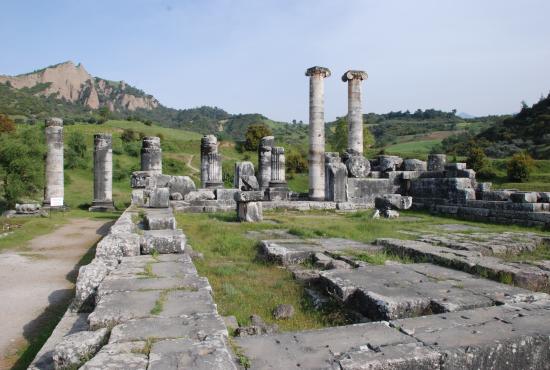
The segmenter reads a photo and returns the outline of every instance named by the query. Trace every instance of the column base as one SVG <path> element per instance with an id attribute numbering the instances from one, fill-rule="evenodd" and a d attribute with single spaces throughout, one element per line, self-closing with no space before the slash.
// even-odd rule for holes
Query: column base
<path id="1" fill-rule="evenodd" d="M 112 211 L 116 210 L 112 201 L 94 201 L 89 209 L 90 212 L 105 212 Z"/>
<path id="2" fill-rule="evenodd" d="M 288 189 L 288 185 L 286 181 L 270 181 L 269 184 L 269 188 L 286 189 Z"/>

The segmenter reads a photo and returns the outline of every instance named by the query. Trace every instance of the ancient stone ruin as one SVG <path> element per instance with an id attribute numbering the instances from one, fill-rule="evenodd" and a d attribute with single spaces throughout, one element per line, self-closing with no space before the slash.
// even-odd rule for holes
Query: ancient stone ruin
<path id="1" fill-rule="evenodd" d="M 45 120 L 45 132 L 47 151 L 45 165 L 45 178 L 44 199 L 43 203 L 44 207 L 50 207 L 54 208 L 63 207 L 64 203 L 64 161 L 63 120 L 59 118 L 50 118 Z"/>
<path id="2" fill-rule="evenodd" d="M 96 134 L 94 137 L 94 178 L 93 201 L 89 211 L 103 211 L 114 210 L 114 205 L 112 195 L 112 176 L 113 172 L 112 149 L 112 138 L 111 134 Z"/>
<path id="3" fill-rule="evenodd" d="M 371 244 L 336 238 L 301 238 L 286 231 L 257 229 L 248 233 L 258 240 L 257 260 L 286 269 L 303 287 L 304 293 L 315 309 L 336 305 L 354 318 L 350 325 L 281 333 L 255 316 L 247 328 L 233 322 L 235 337 L 230 339 L 228 323 L 219 315 L 208 279 L 199 276 L 191 256 L 195 255 L 183 231 L 178 227 L 174 213 L 233 212 L 241 222 L 261 222 L 267 209 L 356 211 L 376 208 L 375 217 L 396 218 L 401 210 L 413 208 L 469 219 L 532 226 L 550 225 L 550 193 L 504 190 L 492 191 L 490 184 L 476 181 L 475 172 L 462 163 L 448 163 L 445 154 L 431 154 L 426 161 L 382 155 L 367 160 L 363 154 L 361 82 L 367 78 L 366 72 L 350 70 L 341 78 L 348 83 L 348 117 L 350 136 L 345 154 L 325 152 L 324 137 L 323 79 L 331 75 L 327 68 L 313 66 L 305 74 L 310 77 L 310 119 L 309 190 L 306 195 L 290 191 L 286 182 L 284 150 L 271 135 L 260 140 L 257 173 L 252 162 L 236 162 L 233 188 L 224 188 L 217 138 L 208 134 L 201 139 L 200 189 L 188 176 L 163 175 L 160 138 L 145 137 L 141 153 L 141 170 L 131 174 L 132 202 L 97 246 L 94 261 L 80 268 L 73 303 L 29 368 L 34 369 L 69 368 L 92 369 L 118 368 L 145 369 L 375 369 L 548 369 L 550 357 L 550 266 L 547 260 L 518 263 L 508 257 L 535 250 L 550 240 L 533 232 L 486 233 L 467 225 L 435 225 L 443 232 L 423 233 L 408 230 L 407 239 L 379 238 Z M 109 144 L 105 135 L 96 135 L 95 174 L 99 185 L 93 201 L 105 202 L 110 172 Z M 362 260 L 357 256 L 378 253 L 391 254 L 411 263 L 388 261 L 380 265 Z M 292 316 L 294 307 L 282 304 L 273 312 L 278 318 Z"/>

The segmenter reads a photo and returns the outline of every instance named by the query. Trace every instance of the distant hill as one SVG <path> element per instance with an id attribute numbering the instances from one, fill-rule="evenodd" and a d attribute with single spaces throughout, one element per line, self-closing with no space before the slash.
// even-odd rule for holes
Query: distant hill
<path id="1" fill-rule="evenodd" d="M 459 117 L 465 119 L 472 119 L 477 117 L 475 116 L 465 112 L 460 112 L 456 114 Z"/>
<path id="2" fill-rule="evenodd" d="M 67 102 L 78 104 L 91 109 L 98 109 L 104 106 L 108 107 L 110 111 L 134 111 L 139 108 L 150 110 L 159 106 L 159 102 L 152 96 L 146 94 L 140 90 L 127 84 L 123 81 L 111 81 L 90 75 L 82 64 L 75 65 L 71 60 L 32 72 L 15 76 L 0 75 L 0 84 L 5 84 L 14 89 L 24 89 L 32 95 L 47 97 L 51 96 Z"/>
<path id="3" fill-rule="evenodd" d="M 530 107 L 524 105 L 521 111 L 515 115 L 504 119 L 495 123 L 486 130 L 480 133 L 476 138 L 483 143 L 489 155 L 497 157 L 506 156 L 518 151 L 525 150 L 536 158 L 543 159 L 550 159 L 550 93 L 547 97 L 534 104 Z"/>
<path id="4" fill-rule="evenodd" d="M 154 97 L 122 81 L 112 81 L 93 76 L 87 72 L 83 65 L 68 61 L 28 73 L 15 76 L 0 75 L 0 112 L 14 116 L 19 121 L 33 122 L 49 116 L 62 116 L 68 123 L 75 122 L 102 123 L 109 118 L 148 121 L 167 127 L 184 129 L 204 134 L 215 134 L 223 139 L 243 140 L 247 127 L 252 124 L 266 124 L 272 129 L 275 135 L 284 136 L 291 143 L 302 143 L 306 137 L 307 125 L 273 121 L 260 114 L 231 114 L 219 108 L 206 106 L 187 109 L 175 109 L 164 106 Z"/>

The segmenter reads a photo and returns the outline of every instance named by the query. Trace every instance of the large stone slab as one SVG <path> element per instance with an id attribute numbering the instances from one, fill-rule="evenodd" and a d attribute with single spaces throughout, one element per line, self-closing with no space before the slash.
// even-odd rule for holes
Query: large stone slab
<path id="1" fill-rule="evenodd" d="M 228 332 L 222 319 L 219 315 L 210 313 L 211 314 L 199 314 L 179 317 L 177 318 L 164 318 L 162 317 L 131 320 L 119 325 L 115 326 L 112 330 L 109 343 L 118 343 L 143 340 L 150 338 L 156 338 L 157 340 L 168 339 L 187 338 L 193 340 L 201 340 L 207 336 L 211 336 L 228 337 Z"/>
<path id="2" fill-rule="evenodd" d="M 363 348 L 377 348 L 395 344 L 412 343 L 415 339 L 390 327 L 385 323 L 370 323 L 298 332 L 292 332 L 268 336 L 259 336 L 236 338 L 234 341 L 251 363 L 250 369 L 340 369 L 338 362 L 338 356 L 352 349 Z"/>
<path id="3" fill-rule="evenodd" d="M 144 341 L 138 341 L 134 342 L 120 343 L 106 345 L 92 358 L 79 368 L 82 370 L 116 370 L 120 369 L 137 370 L 146 370 L 148 366 L 147 343 Z"/>
<path id="4" fill-rule="evenodd" d="M 183 369 L 204 370 L 238 370 L 229 349 L 223 338 L 215 337 L 209 338 L 201 341 L 186 339 L 169 339 L 156 342 L 152 347 L 149 356 L 149 365 L 148 370 Z"/>
<path id="5" fill-rule="evenodd" d="M 186 238 L 180 229 L 176 230 L 149 230 L 144 232 L 141 241 L 141 254 L 151 254 L 154 250 L 160 254 L 181 253 L 185 252 Z"/>
<path id="6" fill-rule="evenodd" d="M 199 313 L 216 313 L 216 307 L 209 292 L 204 290 L 195 292 L 182 290 L 170 289 L 165 290 L 136 291 L 122 292 L 113 292 L 107 295 L 103 295 L 97 304 L 95 311 L 91 313 L 88 318 L 90 326 L 93 330 L 100 328 L 109 327 L 134 319 L 152 317 L 177 317 Z"/>
<path id="7" fill-rule="evenodd" d="M 382 266 L 366 266 L 351 270 L 335 270 L 320 272 L 321 284 L 347 304 L 353 307 L 369 318 L 375 320 L 384 320 L 425 315 L 435 313 L 460 311 L 475 308 L 492 306 L 498 303 L 536 299 L 531 293 L 526 290 L 475 277 L 468 274 L 429 264 L 409 264 L 405 265 L 393 264 Z"/>
<path id="8" fill-rule="evenodd" d="M 361 369 L 378 370 L 385 370 L 389 369 L 396 370 L 407 370 L 411 369 L 418 370 L 422 369 L 429 370 L 435 370 L 440 369 L 441 354 L 434 350 L 419 343 L 408 343 L 379 347 L 375 350 L 368 348 L 362 348 L 351 350 L 340 355 L 338 360 L 341 370 L 357 370 Z"/>
<path id="9" fill-rule="evenodd" d="M 175 218 L 171 209 L 148 209 L 145 213 L 143 223 L 144 228 L 147 230 L 163 230 L 167 229 L 172 230 L 176 229 L 176 222 Z"/>

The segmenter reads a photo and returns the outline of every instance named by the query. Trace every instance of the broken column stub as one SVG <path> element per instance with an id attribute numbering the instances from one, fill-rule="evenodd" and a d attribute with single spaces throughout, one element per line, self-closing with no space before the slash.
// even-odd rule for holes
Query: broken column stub
<path id="1" fill-rule="evenodd" d="M 347 153 L 350 155 L 358 155 L 362 156 L 363 152 L 363 120 L 361 94 L 361 82 L 369 77 L 366 72 L 357 70 L 348 70 L 342 77 L 342 81 L 348 82 L 348 114 L 347 118 L 348 122 L 348 144 Z"/>
<path id="2" fill-rule="evenodd" d="M 50 118 L 45 120 L 45 131 L 47 151 L 45 166 L 44 206 L 49 207 L 62 207 L 64 200 L 64 158 L 63 135 L 63 120 L 60 118 Z M 52 206 L 52 197 L 54 200 Z"/>
<path id="3" fill-rule="evenodd" d="M 260 189 L 264 190 L 269 187 L 269 183 L 271 180 L 271 161 L 272 149 L 274 145 L 274 136 L 266 136 L 261 139 L 258 148 L 258 178 L 257 178 L 260 188 Z"/>
<path id="4" fill-rule="evenodd" d="M 350 155 L 352 156 L 347 155 L 345 160 L 345 164 L 350 177 L 359 178 L 363 178 L 367 177 L 370 172 L 370 162 L 366 158 L 361 155 Z"/>
<path id="5" fill-rule="evenodd" d="M 218 145 L 217 138 L 213 135 L 206 135 L 201 138 L 201 184 L 203 188 L 223 188 L 221 158 L 220 154 L 218 152 Z"/>
<path id="6" fill-rule="evenodd" d="M 255 175 L 254 166 L 252 163 L 252 162 L 246 161 L 242 162 L 235 162 L 234 183 L 234 188 L 244 191 L 259 190 L 259 186 L 258 181 Z"/>
<path id="7" fill-rule="evenodd" d="M 160 139 L 159 137 L 144 137 L 142 142 L 141 155 L 141 171 L 148 171 L 151 175 L 158 174 L 162 174 L 162 153 Z"/>
<path id="8" fill-rule="evenodd" d="M 114 210 L 114 205 L 112 197 L 112 134 L 94 134 L 94 175 L 93 198 L 92 205 L 89 210 L 92 211 L 105 211 Z"/>
<path id="9" fill-rule="evenodd" d="M 271 178 L 267 192 L 268 199 L 271 201 L 279 201 L 288 200 L 289 194 L 288 186 L 286 180 L 286 168 L 285 151 L 283 147 L 272 147 L 271 164 Z"/>
<path id="10" fill-rule="evenodd" d="M 328 77 L 332 74 L 329 69 L 324 67 L 315 66 L 308 69 L 305 74 L 310 77 L 309 108 L 309 154 L 308 158 L 309 172 L 309 199 L 314 200 L 321 201 L 325 199 L 325 191 L 324 187 L 325 183 L 324 168 L 325 137 L 324 100 L 324 78 Z"/>
<path id="11" fill-rule="evenodd" d="M 346 190 L 348 171 L 345 164 L 342 163 L 338 153 L 329 152 L 325 154 L 325 192 L 327 201 L 342 202 L 347 202 L 347 194 Z"/>
<path id="12" fill-rule="evenodd" d="M 445 169 L 446 159 L 446 155 L 444 154 L 429 154 L 428 157 L 427 166 L 427 170 L 430 171 L 444 171 Z"/>

